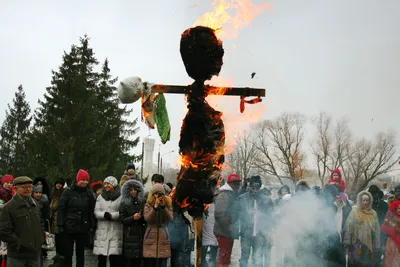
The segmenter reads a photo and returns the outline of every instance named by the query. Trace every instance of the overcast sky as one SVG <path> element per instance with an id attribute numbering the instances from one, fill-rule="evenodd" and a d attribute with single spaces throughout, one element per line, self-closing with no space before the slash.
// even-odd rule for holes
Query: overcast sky
<path id="1" fill-rule="evenodd" d="M 237 39 L 224 42 L 226 55 L 221 77 L 233 80 L 235 85 L 267 88 L 267 96 L 264 102 L 253 107 L 248 107 L 244 116 L 239 114 L 239 97 L 229 97 L 219 103 L 229 130 L 233 122 L 264 109 L 262 118 L 270 119 L 285 111 L 297 111 L 309 116 L 315 115 L 320 111 L 326 111 L 335 117 L 348 116 L 355 134 L 369 138 L 379 131 L 393 129 L 400 133 L 399 114 L 400 86 L 400 33 L 400 1 L 396 0 L 302 0 L 304 1 L 276 0 L 269 2 L 273 9 L 267 10 L 241 31 Z M 79 37 L 88 34 L 91 39 L 90 43 L 100 61 L 108 57 L 113 75 L 123 79 L 130 76 L 139 76 L 148 81 L 167 84 L 189 84 L 191 80 L 186 73 L 179 54 L 180 34 L 194 23 L 199 16 L 212 9 L 211 0 L 125 1 L 76 0 L 64 1 L 30 1 L 2 0 L 0 4 L 0 41 L 1 45 L 0 54 L 0 121 L 4 120 L 6 105 L 11 101 L 18 86 L 22 84 L 33 108 L 37 107 L 37 100 L 43 96 L 45 89 L 50 83 L 52 69 L 58 69 L 63 51 L 78 43 Z M 172 140 L 166 145 L 161 147 L 161 154 L 175 149 L 175 153 L 165 156 L 164 161 L 174 162 L 177 157 L 177 147 L 181 122 L 185 114 L 185 103 L 182 96 L 174 95 L 166 97 L 172 127 Z M 149 130 L 142 124 L 141 137 L 151 135 L 158 140 L 157 133 Z M 139 105 L 135 103 L 135 117 L 140 115 Z M 252 72 L 257 72 L 255 79 L 249 79 Z M 245 123 L 240 123 L 235 129 L 243 128 Z M 232 131 L 228 131 L 228 138 L 232 136 Z"/>

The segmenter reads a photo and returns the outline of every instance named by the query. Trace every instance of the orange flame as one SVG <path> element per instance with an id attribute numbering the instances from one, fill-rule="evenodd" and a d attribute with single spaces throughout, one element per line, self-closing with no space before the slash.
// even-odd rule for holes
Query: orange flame
<path id="1" fill-rule="evenodd" d="M 240 30 L 246 27 L 258 16 L 271 7 L 268 3 L 263 3 L 259 5 L 253 4 L 251 0 L 213 0 L 213 4 L 214 10 L 206 13 L 197 19 L 193 26 L 206 26 L 216 30 L 217 37 L 226 40 L 237 38 Z M 235 13 L 235 16 L 231 16 L 231 13 Z"/>

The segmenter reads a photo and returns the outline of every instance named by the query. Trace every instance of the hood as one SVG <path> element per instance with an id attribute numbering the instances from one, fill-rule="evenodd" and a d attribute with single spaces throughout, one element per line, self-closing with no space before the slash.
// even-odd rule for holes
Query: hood
<path id="1" fill-rule="evenodd" d="M 132 188 L 136 188 L 139 192 L 138 193 L 138 198 L 140 201 L 144 201 L 144 188 L 141 182 L 140 181 L 131 179 L 131 180 L 126 181 L 123 185 L 121 189 L 122 200 L 126 200 L 131 198 L 130 193 L 130 192 Z"/>
<path id="2" fill-rule="evenodd" d="M 369 205 L 367 209 L 365 210 L 370 210 L 372 209 L 373 199 L 372 194 L 367 191 L 361 191 L 357 196 L 357 207 L 361 209 L 362 209 L 361 202 L 363 201 L 361 200 L 363 195 L 367 195 L 370 199 Z"/>
<path id="3" fill-rule="evenodd" d="M 223 191 L 233 191 L 232 187 L 227 183 L 225 183 L 222 187 L 221 186 L 219 190 L 222 192 Z"/>
<path id="4" fill-rule="evenodd" d="M 288 193 L 289 195 L 291 192 L 291 191 L 289 187 L 290 186 L 284 185 L 278 190 L 278 196 L 281 197 L 282 197 L 282 192 L 285 188 Z"/>
<path id="5" fill-rule="evenodd" d="M 169 195 L 170 194 L 172 190 L 171 189 L 167 184 L 163 184 L 163 185 L 166 195 Z"/>
<path id="6" fill-rule="evenodd" d="M 330 178 L 333 179 L 333 174 L 336 174 L 334 173 L 338 174 L 340 179 L 342 179 L 342 174 L 340 170 L 338 169 L 334 169 L 331 173 Z"/>

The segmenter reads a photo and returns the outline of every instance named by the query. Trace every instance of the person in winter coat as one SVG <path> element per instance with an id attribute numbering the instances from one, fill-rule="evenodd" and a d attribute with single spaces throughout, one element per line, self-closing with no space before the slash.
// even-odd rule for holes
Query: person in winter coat
<path id="1" fill-rule="evenodd" d="M 377 213 L 378 219 L 380 226 L 382 225 L 384 221 L 388 211 L 388 206 L 386 202 L 380 198 L 380 193 L 382 192 L 378 186 L 376 185 L 371 185 L 368 190 L 369 194 L 370 192 L 373 197 L 373 200 L 372 209 Z"/>
<path id="2" fill-rule="evenodd" d="M 343 243 L 348 249 L 348 255 L 349 267 L 371 267 L 375 266 L 374 260 L 380 252 L 380 228 L 378 218 L 376 213 L 372 208 L 373 197 L 368 191 L 361 191 L 357 197 L 357 205 L 354 206 L 347 220 L 344 233 Z"/>
<path id="3" fill-rule="evenodd" d="M 110 267 L 118 267 L 122 263 L 121 259 L 123 243 L 123 227 L 119 219 L 119 212 L 121 201 L 121 192 L 116 177 L 109 176 L 104 181 L 104 186 L 102 192 L 98 197 L 96 203 L 94 213 L 97 220 L 97 228 L 95 233 L 93 254 L 98 256 L 98 267 L 107 267 L 107 259 L 109 257 Z"/>
<path id="4" fill-rule="evenodd" d="M 258 227 L 258 231 L 257 235 L 260 235 L 261 242 L 263 249 L 260 250 L 260 258 L 259 262 L 261 266 L 269 266 L 271 259 L 271 250 L 273 243 L 273 239 L 272 234 L 275 221 L 273 215 L 275 205 L 271 198 L 271 191 L 266 188 L 262 188 L 259 192 L 259 206 L 260 204 L 259 210 L 260 212 L 258 218 L 258 225 L 263 227 Z M 256 262 L 253 262 L 253 267 Z"/>
<path id="5" fill-rule="evenodd" d="M 14 178 L 12 175 L 7 174 L 3 176 L 0 181 L 0 213 L 2 208 L 8 201 L 10 201 L 11 200 L 14 194 L 13 186 Z"/>
<path id="6" fill-rule="evenodd" d="M 133 179 L 125 182 L 121 189 L 122 199 L 120 207 L 120 219 L 123 225 L 123 254 L 127 262 L 127 266 L 130 267 L 142 266 L 143 258 L 143 238 L 146 227 L 146 223 L 143 216 L 144 204 L 145 204 L 144 193 L 144 188 L 141 182 Z"/>
<path id="7" fill-rule="evenodd" d="M 134 179 L 139 181 L 142 182 L 139 176 L 136 172 L 136 169 L 134 163 L 128 163 L 126 169 L 125 173 L 123 174 L 128 175 L 129 180 L 130 179 Z"/>
<path id="8" fill-rule="evenodd" d="M 44 236 L 40 218 L 40 211 L 37 202 L 31 197 L 32 193 L 32 180 L 28 177 L 24 176 L 15 178 L 14 182 L 14 186 L 16 194 L 3 208 L 0 218 L 0 240 L 8 243 L 7 252 L 7 267 L 36 267 L 40 266 L 40 257 L 41 247 L 44 241 Z"/>
<path id="9" fill-rule="evenodd" d="M 385 201 L 381 199 L 381 193 L 383 193 L 377 185 L 371 185 L 368 190 L 368 191 L 373 197 L 373 201 L 372 208 L 377 214 L 380 227 L 381 227 L 384 222 L 386 216 L 388 211 L 388 205 Z M 385 236 L 381 231 L 381 245 L 382 247 L 378 251 L 382 254 L 377 256 L 376 258 L 375 256 L 376 266 L 381 266 L 381 257 L 384 251 L 385 240 Z"/>
<path id="10" fill-rule="evenodd" d="M 64 191 L 64 187 L 65 183 L 64 179 L 60 178 L 55 181 L 54 187 L 52 192 L 52 196 L 50 204 L 50 223 L 51 231 L 55 236 L 56 254 L 52 259 L 55 263 L 59 261 L 64 259 L 63 252 L 64 254 L 63 243 L 61 240 L 60 232 L 57 223 L 57 212 L 59 207 L 59 203 L 61 196 Z"/>
<path id="11" fill-rule="evenodd" d="M 36 200 L 39 205 L 40 212 L 41 216 L 42 225 L 44 226 L 44 230 L 48 232 L 49 227 L 48 223 L 50 219 L 50 206 L 49 202 L 47 198 L 42 192 L 43 188 L 42 185 L 34 185 L 33 188 L 32 193 L 32 197 Z"/>
<path id="12" fill-rule="evenodd" d="M 241 182 L 241 178 L 236 174 L 230 174 L 227 179 L 227 183 L 219 189 L 219 193 L 216 199 L 215 208 L 215 216 L 214 233 L 217 239 L 219 247 L 217 266 L 229 266 L 231 257 L 234 240 L 239 237 L 238 212 L 239 207 L 236 201 L 238 197 L 238 191 L 240 190 Z"/>
<path id="13" fill-rule="evenodd" d="M 335 169 L 331 172 L 330 179 L 328 180 L 328 184 L 334 184 L 338 185 L 339 188 L 342 193 L 345 189 L 346 185 L 345 186 L 345 182 L 342 178 L 342 174 L 340 170 L 339 169 Z"/>
<path id="14" fill-rule="evenodd" d="M 0 183 L 0 214 L 5 204 L 11 200 L 15 193 L 13 188 L 14 178 L 12 175 L 6 174 L 1 178 Z M 1 258 L 0 259 L 0 263 L 4 261 L 5 263 L 6 261 L 7 247 L 5 242 L 1 241 L 0 242 L 0 254 Z"/>
<path id="15" fill-rule="evenodd" d="M 47 199 L 48 201 L 50 198 L 50 188 L 47 181 L 44 177 L 36 177 L 33 182 L 33 186 L 38 185 L 42 185 L 42 195 L 44 195 Z"/>
<path id="16" fill-rule="evenodd" d="M 101 181 L 95 181 L 97 182 L 93 182 L 90 184 L 90 188 L 94 194 L 95 198 L 97 199 L 97 198 L 103 191 L 103 182 Z"/>
<path id="17" fill-rule="evenodd" d="M 194 248 L 194 239 L 191 239 L 190 230 L 191 224 L 191 220 L 186 217 L 187 213 L 179 213 L 173 210 L 173 219 L 168 225 L 168 230 L 170 234 L 171 254 L 171 267 L 186 267 L 191 265 L 190 260 L 191 252 Z"/>
<path id="18" fill-rule="evenodd" d="M 93 231 L 94 223 L 94 214 L 95 199 L 92 192 L 88 187 L 89 175 L 85 170 L 79 170 L 76 176 L 75 182 L 70 188 L 66 188 L 63 193 L 59 202 L 59 207 L 57 215 L 57 222 L 60 232 L 63 233 L 64 253 L 64 267 L 72 267 L 72 262 L 74 243 L 76 247 L 76 267 L 85 267 L 85 262 L 84 253 L 85 247 L 88 237 L 88 233 Z"/>
<path id="19" fill-rule="evenodd" d="M 170 239 L 167 227 L 168 223 L 173 220 L 172 205 L 172 201 L 169 197 L 165 195 L 165 190 L 162 184 L 156 184 L 152 186 L 151 193 L 148 197 L 144 210 L 144 216 L 147 226 L 145 233 L 143 245 L 143 249 L 144 265 L 147 267 L 152 267 L 156 266 L 161 267 L 166 267 L 167 260 L 171 255 Z"/>
<path id="20" fill-rule="evenodd" d="M 291 195 L 291 191 L 288 185 L 284 185 L 282 186 L 281 186 L 277 193 L 278 197 L 275 201 L 275 204 L 278 205 L 279 205 L 282 199 L 285 195 Z"/>
<path id="21" fill-rule="evenodd" d="M 259 225 L 259 216 L 261 215 L 260 204 L 261 201 L 259 193 L 262 184 L 260 176 L 254 176 L 250 178 L 249 185 L 249 191 L 243 194 L 239 197 L 238 202 L 240 205 L 239 209 L 240 233 L 241 254 L 240 263 L 240 267 L 244 267 L 247 266 L 251 251 L 252 249 L 252 260 L 255 266 L 261 266 L 261 250 L 265 249 L 263 242 L 264 240 L 263 236 L 259 232 L 260 225 Z"/>
<path id="22" fill-rule="evenodd" d="M 208 213 L 203 215 L 203 225 L 202 248 L 202 266 L 205 267 L 211 266 L 215 266 L 217 261 L 218 243 L 217 239 L 213 232 L 214 228 L 215 220 L 215 205 L 213 202 L 208 209 Z M 208 251 L 209 253 L 209 262 L 208 264 L 206 257 Z"/>
<path id="23" fill-rule="evenodd" d="M 341 241 L 342 231 L 342 220 L 341 211 L 342 206 L 338 202 L 337 198 L 339 194 L 339 191 L 336 185 L 330 184 L 324 186 L 320 199 L 323 201 L 325 210 L 327 211 L 323 211 L 325 217 L 326 216 L 331 215 L 329 222 L 331 222 L 330 228 L 336 228 L 336 231 L 332 231 L 327 238 L 320 248 L 322 255 L 326 262 L 326 267 L 346 267 L 346 258 Z"/>
<path id="24" fill-rule="evenodd" d="M 383 267 L 396 267 L 400 266 L 400 200 L 395 200 L 391 205 L 389 211 L 381 228 L 384 233 L 388 235 L 386 242 L 386 246 L 385 246 Z"/>
<path id="25" fill-rule="evenodd" d="M 48 231 L 49 229 L 50 211 L 50 207 L 49 202 L 46 196 L 42 194 L 42 185 L 34 185 L 33 187 L 32 196 L 34 200 L 36 200 L 39 206 L 42 226 L 43 226 L 45 231 Z M 46 251 L 42 249 L 42 251 L 40 261 L 41 265 L 39 266 L 43 266 L 43 263 L 44 257 L 47 257 L 47 253 Z"/>

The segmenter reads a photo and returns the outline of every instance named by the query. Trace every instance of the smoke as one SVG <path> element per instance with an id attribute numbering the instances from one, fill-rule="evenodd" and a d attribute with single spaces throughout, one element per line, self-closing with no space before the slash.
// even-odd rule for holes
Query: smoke
<path id="1" fill-rule="evenodd" d="M 336 229 L 335 210 L 333 204 L 334 199 L 314 195 L 310 192 L 302 192 L 292 196 L 289 200 L 281 200 L 280 204 L 274 207 L 272 212 L 262 215 L 264 216 L 260 231 L 266 238 L 272 242 L 273 249 L 271 266 L 300 267 L 319 267 L 327 265 L 325 258 L 328 247 L 332 246 L 332 236 L 339 238 L 337 227 Z"/>

